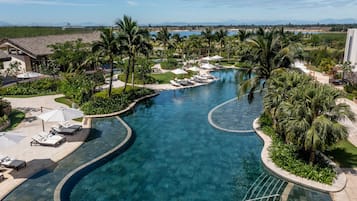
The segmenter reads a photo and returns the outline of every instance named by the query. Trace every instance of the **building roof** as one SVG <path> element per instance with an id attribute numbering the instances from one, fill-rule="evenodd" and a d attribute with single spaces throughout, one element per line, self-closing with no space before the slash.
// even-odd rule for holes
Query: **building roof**
<path id="1" fill-rule="evenodd" d="M 63 43 L 69 41 L 74 41 L 78 39 L 82 39 L 82 42 L 86 43 L 90 43 L 96 41 L 100 39 L 100 32 L 94 32 L 90 33 L 73 34 L 59 35 L 41 36 L 37 37 L 19 38 L 5 39 L 0 42 L 0 47 L 12 46 L 22 51 L 32 57 L 44 56 L 52 54 L 52 49 L 48 46 L 58 43 Z"/>
<path id="2" fill-rule="evenodd" d="M 11 57 L 7 54 L 4 52 L 0 50 L 0 61 L 4 61 L 11 60 Z"/>

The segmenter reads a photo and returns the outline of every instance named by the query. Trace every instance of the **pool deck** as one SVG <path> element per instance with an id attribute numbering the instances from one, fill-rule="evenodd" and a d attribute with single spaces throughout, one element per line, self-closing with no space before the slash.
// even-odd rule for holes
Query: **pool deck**
<path id="1" fill-rule="evenodd" d="M 18 109 L 25 112 L 25 119 L 13 130 L 21 135 L 26 136 L 21 142 L 11 147 L 5 148 L 0 148 L 0 154 L 16 158 L 27 162 L 27 166 L 17 171 L 12 169 L 0 167 L 0 168 L 6 179 L 0 183 L 0 200 L 1 200 L 16 187 L 25 181 L 30 177 L 40 171 L 47 168 L 55 167 L 58 161 L 59 161 L 77 149 L 84 141 L 89 133 L 88 125 L 90 127 L 90 122 L 88 121 L 83 124 L 83 129 L 72 136 L 66 135 L 66 142 L 57 147 L 41 146 L 30 146 L 30 142 L 32 141 L 31 137 L 42 131 L 42 121 L 36 118 L 36 115 L 40 114 L 40 108 L 44 106 L 44 111 L 61 107 L 68 107 L 64 105 L 56 102 L 53 100 L 64 95 L 53 95 L 49 96 L 45 96 L 29 98 L 4 98 L 9 101 L 10 101 L 13 108 Z M 45 131 L 49 131 L 51 127 L 57 123 L 51 122 L 45 122 Z M 75 124 L 79 124 L 79 122 L 72 122 Z"/>
<path id="2" fill-rule="evenodd" d="M 45 111 L 62 107 L 69 107 L 65 105 L 57 102 L 54 99 L 64 95 L 58 94 L 59 95 L 42 96 L 27 98 L 4 98 L 11 103 L 12 108 L 25 112 L 25 118 L 13 131 L 17 132 L 21 135 L 27 136 L 19 143 L 9 148 L 0 148 L 0 154 L 9 156 L 27 162 L 27 167 L 23 168 L 18 171 L 12 169 L 0 167 L 0 171 L 4 174 L 5 178 L 0 184 L 0 200 L 4 199 L 5 196 L 29 178 L 40 171 L 47 168 L 49 169 L 56 166 L 57 162 L 69 155 L 82 145 L 89 133 L 91 124 L 91 119 L 97 116 L 87 116 L 82 123 L 83 129 L 74 135 L 66 135 L 66 142 L 57 147 L 41 146 L 30 146 L 30 142 L 32 141 L 32 136 L 36 135 L 42 131 L 42 121 L 35 117 L 41 113 L 41 107 L 45 113 Z M 175 87 L 169 84 L 160 84 L 146 85 L 144 86 L 158 91 L 167 90 L 173 90 L 200 86 L 208 84 L 216 80 L 211 80 L 210 82 L 204 83 L 199 83 L 189 86 Z M 54 122 L 44 122 L 45 131 L 49 131 L 56 123 Z M 124 86 L 123 82 L 118 80 L 113 82 L 113 88 L 116 88 Z M 133 107 L 138 100 L 126 109 Z M 109 116 L 107 115 L 97 115 L 100 117 Z M 200 73 L 210 73 L 204 70 Z M 75 124 L 81 124 L 78 122 L 73 122 Z M 116 115 L 116 113 L 109 115 L 110 116 Z M 159 94 L 154 94 L 151 97 Z"/>

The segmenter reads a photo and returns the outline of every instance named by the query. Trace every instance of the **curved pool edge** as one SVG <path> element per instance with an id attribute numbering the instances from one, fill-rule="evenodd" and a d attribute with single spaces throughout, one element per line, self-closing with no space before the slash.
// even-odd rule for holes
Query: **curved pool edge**
<path id="1" fill-rule="evenodd" d="M 253 128 L 259 137 L 263 140 L 264 144 L 261 153 L 261 159 L 265 167 L 273 173 L 282 178 L 290 182 L 297 184 L 316 190 L 327 193 L 336 193 L 340 192 L 345 188 L 347 181 L 346 175 L 343 172 L 337 165 L 326 157 L 326 158 L 333 167 L 337 173 L 337 179 L 335 179 L 333 184 L 331 185 L 324 184 L 303 178 L 292 174 L 286 171 L 275 165 L 269 156 L 269 152 L 268 149 L 272 143 L 271 138 L 265 134 L 260 130 L 259 117 L 253 121 Z"/>
<path id="2" fill-rule="evenodd" d="M 42 165 L 36 168 L 29 170 L 27 167 L 27 173 L 24 173 L 27 175 L 24 175 L 23 179 L 13 182 L 11 186 L 10 186 L 6 189 L 1 189 L 0 194 L 0 200 L 4 199 L 17 188 L 33 176 L 42 171 L 52 166 L 52 164 L 49 166 L 44 166 Z M 82 145 L 89 134 L 91 126 L 91 118 L 83 118 L 82 123 L 82 128 L 83 128 L 80 135 L 82 135 L 82 141 L 81 141 L 69 151 L 56 155 L 55 158 L 51 158 L 51 159 L 54 163 L 58 163 L 59 162 L 74 152 Z"/>
<path id="3" fill-rule="evenodd" d="M 107 114 L 91 115 L 87 115 L 83 118 L 103 118 L 108 117 L 117 116 L 126 112 L 133 108 L 136 104 L 143 100 L 157 96 L 161 93 L 157 92 L 155 92 L 155 93 L 147 95 L 143 97 L 141 97 L 133 101 L 129 106 L 124 109 L 120 111 L 115 112 Z"/>
<path id="4" fill-rule="evenodd" d="M 212 109 L 210 111 L 208 114 L 208 121 L 210 125 L 219 130 L 226 131 L 224 132 L 239 133 L 247 133 L 254 132 L 254 130 L 240 130 L 226 129 L 221 127 L 214 123 L 213 119 L 212 121 L 212 116 L 213 112 L 214 112 L 221 107 L 222 107 L 227 104 L 238 99 L 239 98 L 235 97 L 216 106 Z"/>
<path id="5" fill-rule="evenodd" d="M 69 200 L 64 198 L 66 196 L 70 196 L 63 191 L 63 190 L 67 190 L 69 189 L 65 189 L 65 186 L 74 179 L 82 178 L 87 172 L 84 171 L 86 171 L 90 172 L 98 166 L 101 166 L 103 163 L 103 161 L 109 160 L 113 157 L 119 152 L 124 151 L 129 147 L 133 138 L 132 130 L 120 117 L 116 117 L 119 121 L 122 125 L 123 124 L 127 131 L 127 134 L 124 140 L 118 145 L 112 149 L 98 157 L 80 166 L 66 175 L 59 183 L 55 189 L 54 194 L 54 201 Z"/>

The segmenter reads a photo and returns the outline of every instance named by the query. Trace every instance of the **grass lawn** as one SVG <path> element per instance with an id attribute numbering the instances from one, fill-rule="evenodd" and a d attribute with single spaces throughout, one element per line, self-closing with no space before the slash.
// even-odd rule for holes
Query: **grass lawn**
<path id="1" fill-rule="evenodd" d="M 64 104 L 71 108 L 72 108 L 72 103 L 74 103 L 72 100 L 64 96 L 62 97 L 56 98 L 55 100 L 56 102 Z M 82 122 L 83 118 L 76 118 L 78 119 L 73 119 L 73 120 L 78 122 Z"/>
<path id="2" fill-rule="evenodd" d="M 193 74 L 189 72 L 188 74 L 182 75 L 175 75 L 174 73 L 168 72 L 167 73 L 157 74 L 151 74 L 151 78 L 152 77 L 160 84 L 169 84 L 170 82 L 170 80 L 172 80 L 176 78 L 182 79 L 183 78 L 188 78 L 192 77 Z"/>
<path id="3" fill-rule="evenodd" d="M 346 168 L 357 167 L 357 147 L 352 144 L 347 140 L 343 140 L 336 145 L 329 151 L 327 152 L 330 157 L 337 163 L 342 167 Z"/>
<path id="4" fill-rule="evenodd" d="M 72 105 L 73 101 L 70 99 L 64 96 L 62 97 L 56 98 L 55 101 L 59 103 L 61 103 L 67 105 L 68 107 L 72 107 Z"/>
<path id="5" fill-rule="evenodd" d="M 10 114 L 9 116 L 10 124 L 8 128 L 7 127 L 5 131 L 8 131 L 13 129 L 18 126 L 25 117 L 25 113 L 22 112 L 18 110 L 13 110 Z"/>

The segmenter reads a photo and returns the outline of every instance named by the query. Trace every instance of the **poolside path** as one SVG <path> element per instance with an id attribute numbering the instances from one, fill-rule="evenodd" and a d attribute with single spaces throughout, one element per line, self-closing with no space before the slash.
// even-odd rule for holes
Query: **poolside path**
<path id="1" fill-rule="evenodd" d="M 344 190 L 338 193 L 333 194 L 332 197 L 334 201 L 342 201 L 348 200 L 352 201 L 357 200 L 357 168 L 342 168 L 343 172 L 345 173 L 347 178 L 347 182 L 346 186 Z M 306 68 L 304 64 L 300 62 L 296 62 L 294 66 L 300 69 L 307 74 L 311 75 L 314 79 L 320 82 L 320 83 L 329 84 L 329 76 L 316 71 L 312 71 Z M 345 121 L 340 122 L 348 128 L 349 134 L 348 140 L 355 146 L 357 146 L 357 122 L 352 122 L 346 119 Z M 343 102 L 349 105 L 351 109 L 355 114 L 357 120 L 357 104 L 354 102 L 345 98 L 337 100 L 340 102 Z M 340 86 L 334 86 L 338 89 L 344 89 Z"/>
<path id="2" fill-rule="evenodd" d="M 26 137 L 19 143 L 11 147 L 5 148 L 0 147 L 0 154 L 27 161 L 27 167 L 19 170 L 20 171 L 4 168 L 0 168 L 6 179 L 0 183 L 0 200 L 2 200 L 6 195 L 32 175 L 45 168 L 56 166 L 58 161 L 62 159 L 75 150 L 83 143 L 89 133 L 89 129 L 84 129 L 78 133 L 72 136 L 66 136 L 67 141 L 58 147 L 36 146 L 30 146 L 31 137 L 42 131 L 42 121 L 35 116 L 39 114 L 42 106 L 44 111 L 67 106 L 54 101 L 55 98 L 63 96 L 64 95 L 53 95 L 49 96 L 44 96 L 29 98 L 4 98 L 9 101 L 10 101 L 13 108 L 23 111 L 26 115 L 24 120 L 13 130 Z M 48 131 L 55 123 L 45 123 L 45 130 Z M 79 122 L 75 122 L 76 124 L 80 124 Z"/>

